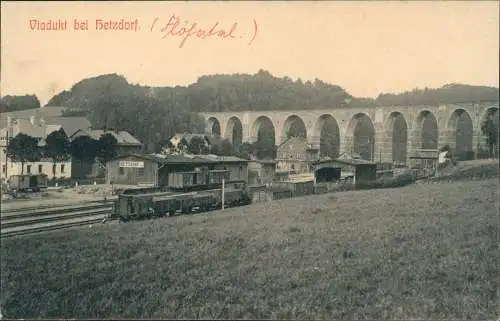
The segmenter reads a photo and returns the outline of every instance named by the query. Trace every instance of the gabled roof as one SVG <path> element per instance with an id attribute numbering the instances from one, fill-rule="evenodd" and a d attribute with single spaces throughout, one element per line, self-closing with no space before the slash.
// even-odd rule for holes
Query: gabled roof
<path id="1" fill-rule="evenodd" d="M 118 146 L 135 146 L 139 147 L 143 144 L 129 133 L 125 131 L 119 131 L 119 132 L 107 130 L 106 131 L 102 130 L 92 130 L 80 129 L 71 135 L 72 140 L 78 136 L 83 135 L 88 136 L 94 139 L 98 140 L 102 135 L 107 134 L 111 134 L 116 138 Z"/>
<path id="2" fill-rule="evenodd" d="M 319 149 L 310 144 L 307 140 L 307 138 L 301 137 L 293 137 L 289 138 L 278 146 L 278 150 L 283 151 L 285 151 L 282 149 L 288 146 L 293 147 L 297 147 L 302 146 L 307 150 L 317 151 Z"/>
<path id="3" fill-rule="evenodd" d="M 289 138 L 278 146 L 278 148 L 284 146 L 294 144 L 307 144 L 307 139 L 302 137 L 291 137 Z"/>
<path id="4" fill-rule="evenodd" d="M 262 164 L 276 164 L 276 162 L 275 160 L 268 157 L 261 159 L 251 159 L 250 162 L 252 162 Z"/>
<path id="5" fill-rule="evenodd" d="M 28 135 L 32 137 L 43 139 L 48 135 L 53 132 L 61 129 L 63 127 L 60 125 L 51 125 L 41 124 L 37 125 L 37 124 L 33 125 L 29 120 L 23 119 L 17 119 L 15 125 L 14 135 L 21 133 Z"/>
<path id="6" fill-rule="evenodd" d="M 30 116 L 34 116 L 38 118 L 41 117 L 58 117 L 62 116 L 63 111 L 67 110 L 69 107 L 53 106 L 46 106 L 44 107 L 24 110 L 0 113 L 0 127 L 7 127 L 7 117 L 11 117 L 13 119 L 29 119 Z"/>
<path id="7" fill-rule="evenodd" d="M 227 156 L 207 155 L 196 155 L 197 157 L 208 160 L 208 161 L 225 162 L 248 162 L 248 160 L 234 156 Z"/>
<path id="8" fill-rule="evenodd" d="M 241 162 L 248 162 L 248 160 L 239 158 L 232 156 L 201 155 L 181 154 L 129 154 L 115 157 L 114 160 L 121 159 L 130 157 L 134 157 L 142 159 L 154 161 L 159 163 L 168 164 L 213 164 Z"/>
<path id="9" fill-rule="evenodd" d="M 223 141 L 225 139 L 216 136 L 214 135 L 201 134 L 195 133 L 178 133 L 173 136 L 177 137 L 181 140 L 185 140 L 187 144 L 190 144 L 192 139 L 195 138 L 200 138 L 204 140 L 209 146 L 220 145 Z"/>
<path id="10" fill-rule="evenodd" d="M 17 119 L 16 122 L 15 133 L 21 133 L 37 138 L 42 138 L 46 136 L 46 131 L 45 126 L 41 126 L 33 125 L 29 120 L 23 119 Z"/>
<path id="11" fill-rule="evenodd" d="M 61 126 L 69 137 L 79 130 L 79 129 L 83 129 L 87 130 L 91 128 L 91 124 L 86 117 L 62 117 L 56 116 L 54 117 L 42 117 L 43 121 L 47 124 L 56 124 Z"/>
<path id="12" fill-rule="evenodd" d="M 70 136 L 71 139 L 73 139 L 78 136 L 88 136 L 94 139 L 99 139 L 99 138 L 92 130 L 88 129 L 79 129 Z"/>
<path id="13" fill-rule="evenodd" d="M 317 165 L 320 164 L 333 164 L 338 163 L 356 166 L 361 165 L 369 165 L 376 166 L 376 163 L 361 159 L 353 159 L 355 158 L 347 159 L 343 159 L 337 158 L 339 159 L 334 159 L 326 160 L 326 159 L 313 162 L 313 164 Z"/>

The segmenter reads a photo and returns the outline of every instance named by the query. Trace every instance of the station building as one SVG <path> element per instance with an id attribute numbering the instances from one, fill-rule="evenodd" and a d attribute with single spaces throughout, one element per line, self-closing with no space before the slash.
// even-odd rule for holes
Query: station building
<path id="1" fill-rule="evenodd" d="M 248 160 L 232 156 L 201 155 L 179 154 L 133 154 L 129 155 L 121 155 L 107 162 L 106 167 L 106 175 L 107 183 L 126 185 L 159 186 L 166 186 L 170 183 L 168 178 L 170 173 L 207 170 L 224 170 L 229 172 L 229 179 L 226 183 L 234 183 L 243 182 L 248 183 Z"/>

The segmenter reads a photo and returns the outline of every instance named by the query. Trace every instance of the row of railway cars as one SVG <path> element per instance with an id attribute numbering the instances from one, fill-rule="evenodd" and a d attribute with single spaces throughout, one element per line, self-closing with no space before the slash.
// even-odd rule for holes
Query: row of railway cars
<path id="1" fill-rule="evenodd" d="M 247 205 L 251 203 L 251 198 L 246 188 L 246 184 L 243 182 L 234 183 L 224 188 L 224 195 L 223 197 L 222 182 L 229 180 L 229 171 L 215 170 L 208 170 L 204 171 L 178 172 L 169 174 L 169 181 L 168 188 L 152 188 L 127 190 L 120 194 L 114 204 L 113 216 L 118 218 L 122 221 L 127 221 L 167 216 L 173 216 L 183 214 L 189 214 L 199 212 L 204 212 L 222 208 L 222 203 L 224 198 L 224 207 L 229 207 Z"/>

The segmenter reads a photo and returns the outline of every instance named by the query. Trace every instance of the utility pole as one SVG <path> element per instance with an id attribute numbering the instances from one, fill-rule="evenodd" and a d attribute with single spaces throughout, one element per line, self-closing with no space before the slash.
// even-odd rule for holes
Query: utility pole
<path id="1" fill-rule="evenodd" d="M 5 178 L 6 182 L 8 178 L 7 174 L 8 172 L 8 155 L 9 137 L 10 128 L 11 124 L 10 123 L 11 119 L 9 118 L 8 118 L 6 134 L 6 139 L 5 154 Z"/>
<path id="2" fill-rule="evenodd" d="M 222 182 L 222 210 L 224 210 L 225 200 L 225 180 L 223 177 Z"/>

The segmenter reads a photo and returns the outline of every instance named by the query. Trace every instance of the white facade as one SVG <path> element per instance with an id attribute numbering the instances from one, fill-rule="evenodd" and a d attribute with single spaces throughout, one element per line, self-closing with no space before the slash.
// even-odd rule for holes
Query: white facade
<path id="1" fill-rule="evenodd" d="M 52 161 L 48 161 L 28 162 L 24 164 L 24 171 L 22 171 L 22 167 L 21 163 L 17 162 L 11 162 L 9 159 L 6 165 L 5 161 L 5 157 L 3 157 L 1 163 L 1 174 L 2 179 L 8 178 L 13 175 L 18 175 L 24 172 L 24 174 L 43 174 L 47 175 L 48 179 L 52 179 L 54 177 L 53 170 L 53 165 L 54 165 Z M 71 178 L 71 169 L 72 165 L 71 160 L 64 162 L 59 162 L 55 164 L 55 178 Z"/>
<path id="2" fill-rule="evenodd" d="M 28 162 L 24 164 L 24 172 L 20 162 L 14 162 L 6 157 L 7 137 L 10 139 L 20 133 L 24 133 L 27 129 L 30 135 L 34 137 L 38 137 L 42 139 L 52 132 L 60 129 L 61 125 L 49 125 L 36 123 L 34 117 L 30 117 L 30 120 L 13 120 L 9 117 L 7 123 L 9 127 L 0 129 L 0 176 L 3 181 L 13 175 L 18 175 L 22 173 L 27 174 L 46 174 L 49 179 L 54 178 L 53 169 L 53 162 L 49 160 L 42 160 L 35 162 Z M 71 159 L 65 162 L 56 163 L 55 174 L 55 178 L 67 178 L 71 177 Z"/>

